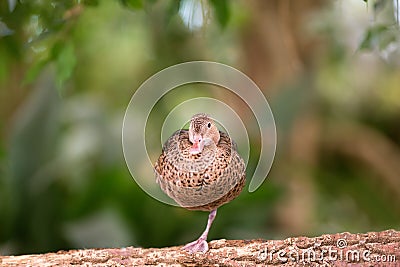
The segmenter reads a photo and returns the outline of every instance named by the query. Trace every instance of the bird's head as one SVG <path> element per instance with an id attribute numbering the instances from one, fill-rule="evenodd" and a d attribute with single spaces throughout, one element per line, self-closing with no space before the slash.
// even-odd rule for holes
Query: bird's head
<path id="1" fill-rule="evenodd" d="M 190 154 L 197 154 L 202 152 L 204 147 L 213 143 L 216 145 L 218 144 L 220 137 L 219 131 L 214 122 L 208 115 L 202 113 L 194 115 L 191 119 L 189 129 L 189 139 L 193 146 L 190 149 Z"/>

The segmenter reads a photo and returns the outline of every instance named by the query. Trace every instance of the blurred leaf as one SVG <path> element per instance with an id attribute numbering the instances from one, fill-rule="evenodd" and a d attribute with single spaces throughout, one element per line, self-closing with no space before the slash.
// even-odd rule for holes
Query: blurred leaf
<path id="1" fill-rule="evenodd" d="M 143 7 L 143 0 L 120 0 L 121 3 L 125 6 L 132 9 L 142 9 Z"/>
<path id="2" fill-rule="evenodd" d="M 364 49 L 373 49 L 374 45 L 373 44 L 375 40 L 375 35 L 371 29 L 368 29 L 365 34 L 363 39 L 359 46 L 360 51 L 361 50 Z"/>
<path id="3" fill-rule="evenodd" d="M 7 35 L 11 35 L 15 32 L 9 28 L 4 22 L 0 21 L 0 37 L 7 36 Z"/>
<path id="4" fill-rule="evenodd" d="M 13 12 L 15 8 L 17 1 L 15 0 L 8 0 L 9 10 L 9 12 Z"/>
<path id="5" fill-rule="evenodd" d="M 362 41 L 361 42 L 359 48 L 361 50 L 365 49 L 369 50 L 373 50 L 375 48 L 384 49 L 392 42 L 396 40 L 396 36 L 390 26 L 386 25 L 375 25 L 367 29 L 367 30 Z"/>
<path id="6" fill-rule="evenodd" d="M 226 0 L 209 0 L 210 4 L 212 5 L 216 16 L 219 23 L 222 27 L 225 27 L 227 24 L 229 20 L 230 14 L 229 10 L 228 1 Z"/>
<path id="7" fill-rule="evenodd" d="M 179 11 L 180 6 L 181 2 L 181 0 L 175 0 L 177 1 L 172 1 L 169 6 L 167 10 L 167 17 L 166 15 L 167 22 L 169 22 L 173 16 L 177 14 Z"/>
<path id="8" fill-rule="evenodd" d="M 56 42 L 52 47 L 51 50 L 51 59 L 54 60 L 56 59 L 64 47 L 65 43 L 61 41 Z"/>
<path id="9" fill-rule="evenodd" d="M 89 6 L 98 6 L 99 2 L 98 0 L 85 0 L 83 1 L 84 5 Z"/>
<path id="10" fill-rule="evenodd" d="M 24 79 L 22 83 L 24 85 L 32 83 L 39 75 L 43 69 L 49 61 L 47 60 L 43 60 L 41 61 L 35 62 L 35 64 L 29 68 L 27 72 L 24 77 Z"/>
<path id="11" fill-rule="evenodd" d="M 55 60 L 56 64 L 57 71 L 56 76 L 56 81 L 58 90 L 62 90 L 61 89 L 64 83 L 71 75 L 73 71 L 76 64 L 76 59 L 74 47 L 71 41 L 63 45 L 60 41 L 60 43 L 56 44 L 53 48 L 52 54 Z"/>

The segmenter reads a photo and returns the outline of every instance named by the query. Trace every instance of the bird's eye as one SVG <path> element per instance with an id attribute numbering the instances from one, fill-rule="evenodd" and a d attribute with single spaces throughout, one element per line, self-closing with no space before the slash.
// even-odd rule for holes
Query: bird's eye
<path id="1" fill-rule="evenodd" d="M 211 128 L 211 123 L 209 122 L 207 126 L 209 128 Z"/>

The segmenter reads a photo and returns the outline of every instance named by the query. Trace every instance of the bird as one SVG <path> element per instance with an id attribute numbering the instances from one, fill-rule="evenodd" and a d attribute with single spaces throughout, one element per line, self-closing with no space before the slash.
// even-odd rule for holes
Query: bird
<path id="1" fill-rule="evenodd" d="M 246 166 L 244 161 L 237 151 L 237 145 L 226 133 L 219 130 L 215 122 L 208 114 L 198 113 L 191 117 L 188 131 L 184 129 L 178 130 L 169 137 L 163 146 L 161 154 L 154 165 L 156 181 L 164 192 L 180 206 L 189 210 L 197 210 L 210 212 L 205 230 L 198 239 L 185 245 L 183 249 L 190 253 L 200 252 L 205 253 L 209 249 L 207 241 L 208 233 L 217 213 L 219 207 L 233 200 L 241 193 L 246 181 Z"/>

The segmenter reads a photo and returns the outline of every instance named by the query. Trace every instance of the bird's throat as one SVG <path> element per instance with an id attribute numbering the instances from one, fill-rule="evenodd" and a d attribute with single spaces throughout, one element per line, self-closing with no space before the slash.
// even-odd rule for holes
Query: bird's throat
<path id="1" fill-rule="evenodd" d="M 202 151 L 204 147 L 204 142 L 202 141 L 195 141 L 190 149 L 190 154 L 194 155 L 202 152 Z"/>

